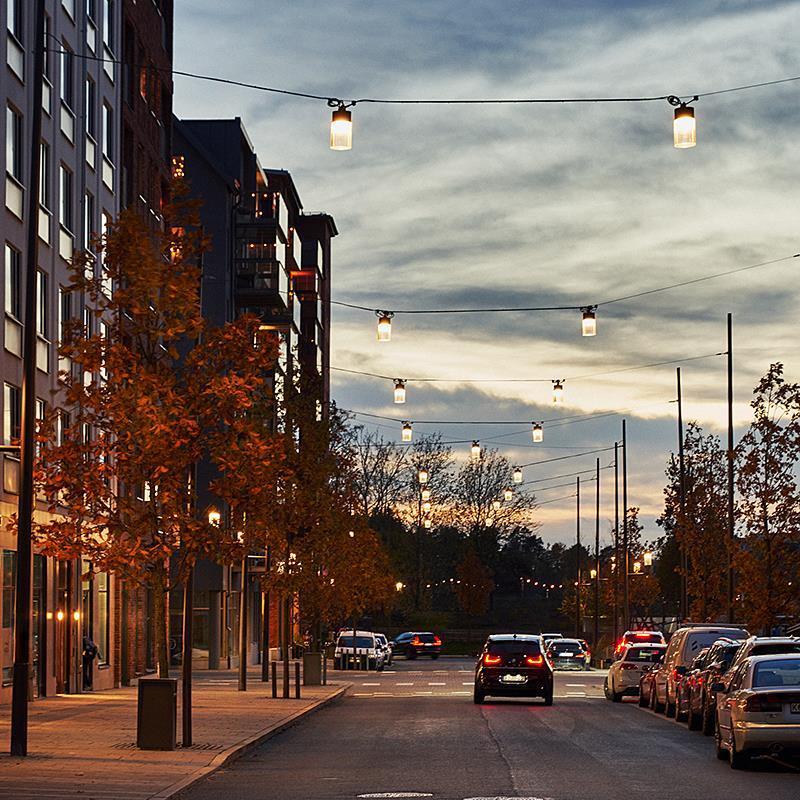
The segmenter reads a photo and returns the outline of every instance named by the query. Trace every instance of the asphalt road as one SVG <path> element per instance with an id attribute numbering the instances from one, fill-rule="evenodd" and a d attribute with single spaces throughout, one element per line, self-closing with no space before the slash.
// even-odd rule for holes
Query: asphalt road
<path id="1" fill-rule="evenodd" d="M 349 675 L 354 684 L 346 699 L 266 743 L 247 757 L 201 782 L 183 796 L 188 800 L 324 800 L 378 797 L 431 797 L 437 800 L 548 798 L 555 800 L 676 800 L 796 800 L 800 795 L 800 774 L 771 764 L 759 765 L 749 772 L 735 772 L 714 757 L 712 740 L 629 702 L 614 705 L 603 698 L 601 671 L 557 673 L 554 706 L 545 708 L 540 701 L 499 700 L 475 707 L 471 694 L 472 661 L 441 659 L 435 662 L 398 660 L 386 672 Z"/>

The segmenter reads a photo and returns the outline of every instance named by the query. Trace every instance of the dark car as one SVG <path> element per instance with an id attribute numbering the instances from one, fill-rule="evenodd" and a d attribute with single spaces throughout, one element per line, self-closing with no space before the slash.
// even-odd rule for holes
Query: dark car
<path id="1" fill-rule="evenodd" d="M 741 642 L 728 639 L 720 639 L 711 646 L 705 655 L 703 664 L 692 677 L 686 703 L 687 724 L 690 730 L 701 730 L 706 735 L 713 734 L 716 696 L 713 686 L 721 680 L 728 670 L 741 646 Z"/>
<path id="2" fill-rule="evenodd" d="M 587 667 L 589 657 L 582 644 L 578 639 L 571 639 L 564 638 L 552 640 L 548 643 L 546 652 L 548 657 L 554 668 L 559 669 L 583 669 Z"/>
<path id="3" fill-rule="evenodd" d="M 680 682 L 676 684 L 676 696 L 675 717 L 677 721 L 681 721 L 688 717 L 690 697 L 696 683 L 699 683 L 703 681 L 702 673 L 707 663 L 707 657 L 712 647 L 705 647 L 697 654 L 688 667 Z"/>
<path id="4" fill-rule="evenodd" d="M 441 652 L 441 640 L 439 636 L 431 632 L 405 632 L 397 636 L 391 643 L 393 657 L 402 655 L 409 659 L 415 659 L 420 655 L 427 655 L 436 660 Z"/>
<path id="5" fill-rule="evenodd" d="M 655 673 L 659 666 L 661 658 L 663 660 L 663 653 L 658 660 L 642 672 L 639 681 L 639 706 L 654 709 L 654 681 Z"/>
<path id="6" fill-rule="evenodd" d="M 541 637 L 533 635 L 504 634 L 489 636 L 479 657 L 476 667 L 474 689 L 474 703 L 482 704 L 486 696 L 525 697 L 542 697 L 546 705 L 553 705 L 553 669 L 542 648 Z"/>

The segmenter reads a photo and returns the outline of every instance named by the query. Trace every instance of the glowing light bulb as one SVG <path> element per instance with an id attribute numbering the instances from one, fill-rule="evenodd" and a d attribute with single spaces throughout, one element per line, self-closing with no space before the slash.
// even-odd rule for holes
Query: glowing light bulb
<path id="1" fill-rule="evenodd" d="M 406 392 L 405 381 L 401 379 L 395 379 L 394 386 L 394 404 L 404 404 L 406 401 Z"/>
<path id="2" fill-rule="evenodd" d="M 404 442 L 411 442 L 413 434 L 412 423 L 410 422 L 404 422 L 402 426 L 401 441 Z"/>
<path id="3" fill-rule="evenodd" d="M 564 380 L 552 380 L 553 388 L 553 400 L 554 404 L 562 404 L 564 399 Z"/>
<path id="4" fill-rule="evenodd" d="M 393 314 L 391 312 L 379 311 L 375 313 L 378 315 L 377 332 L 377 340 L 380 342 L 386 342 L 391 341 L 392 319 Z"/>
<path id="5" fill-rule="evenodd" d="M 427 529 L 431 529 L 432 525 L 432 520 L 428 518 L 426 518 L 423 523 L 426 530 Z"/>
<path id="6" fill-rule="evenodd" d="M 424 469 L 420 469 L 418 472 L 418 480 L 421 486 L 427 484 L 429 479 L 429 475 L 428 471 Z"/>
<path id="7" fill-rule="evenodd" d="M 507 487 L 504 491 L 504 499 L 507 503 L 513 499 L 513 490 Z"/>
<path id="8" fill-rule="evenodd" d="M 674 114 L 673 131 L 673 143 L 675 148 L 680 149 L 692 148 L 696 146 L 696 122 L 694 108 L 682 102 L 675 110 Z"/>
<path id="9" fill-rule="evenodd" d="M 531 434 L 532 432 L 532 440 L 534 443 L 543 442 L 543 424 L 535 421 L 532 425 Z"/>
<path id="10" fill-rule="evenodd" d="M 492 504 L 493 509 L 496 511 L 500 509 L 501 507 L 501 502 L 498 500 L 494 500 Z"/>
<path id="11" fill-rule="evenodd" d="M 521 467 L 515 467 L 513 473 L 513 479 L 515 484 L 520 484 L 523 480 L 523 473 Z"/>
<path id="12" fill-rule="evenodd" d="M 423 488 L 421 492 L 421 498 L 423 502 L 428 501 L 431 499 L 431 490 L 428 488 Z"/>
<path id="13" fill-rule="evenodd" d="M 596 306 L 589 306 L 582 309 L 582 336 L 587 337 L 597 336 L 597 329 Z"/>
<path id="14" fill-rule="evenodd" d="M 208 512 L 208 520 L 209 524 L 218 527 L 221 521 L 221 516 L 220 512 L 215 509 L 213 509 Z"/>
<path id="15" fill-rule="evenodd" d="M 341 102 L 333 112 L 330 129 L 330 149 L 340 151 L 352 149 L 352 114 Z"/>
<path id="16" fill-rule="evenodd" d="M 473 440 L 471 447 L 471 456 L 473 460 L 479 459 L 481 455 L 481 448 L 480 444 L 478 440 Z"/>

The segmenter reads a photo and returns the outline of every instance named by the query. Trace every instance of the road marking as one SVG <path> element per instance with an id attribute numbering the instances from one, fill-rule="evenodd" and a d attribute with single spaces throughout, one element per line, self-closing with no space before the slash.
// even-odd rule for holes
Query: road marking
<path id="1" fill-rule="evenodd" d="M 421 792 L 386 792 L 384 793 L 370 793 L 357 795 L 357 798 L 404 798 L 427 797 L 432 797 L 433 793 Z"/>
<path id="2" fill-rule="evenodd" d="M 494 796 L 489 797 L 474 797 L 466 798 L 463 800 L 554 800 L 550 797 L 526 797 Z"/>
<path id="3" fill-rule="evenodd" d="M 472 692 L 464 691 L 453 691 L 449 694 L 454 695 L 470 695 L 471 693 Z"/>
<path id="4" fill-rule="evenodd" d="M 470 686 L 474 685 L 474 681 L 469 681 L 467 682 L 462 682 L 462 685 L 466 686 Z"/>
<path id="5" fill-rule="evenodd" d="M 578 684 L 566 683 L 565 686 L 567 687 L 571 687 L 584 688 L 586 684 Z"/>
<path id="6" fill-rule="evenodd" d="M 434 693 L 431 691 L 417 691 L 413 694 L 416 695 L 431 695 Z"/>
<path id="7" fill-rule="evenodd" d="M 397 686 L 413 686 L 415 682 L 398 682 L 394 684 Z"/>
<path id="8" fill-rule="evenodd" d="M 428 682 L 429 687 L 430 686 L 446 686 L 446 682 Z"/>
<path id="9" fill-rule="evenodd" d="M 361 686 L 379 686 L 382 685 L 378 682 L 372 682 L 366 683 L 362 683 Z"/>

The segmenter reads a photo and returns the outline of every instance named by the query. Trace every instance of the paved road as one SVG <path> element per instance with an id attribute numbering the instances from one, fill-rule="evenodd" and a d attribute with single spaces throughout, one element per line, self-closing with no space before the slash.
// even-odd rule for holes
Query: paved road
<path id="1" fill-rule="evenodd" d="M 800 775 L 768 764 L 749 772 L 735 772 L 714 757 L 711 740 L 672 721 L 638 708 L 634 701 L 615 705 L 603 699 L 600 671 L 558 673 L 553 707 L 545 707 L 538 701 L 499 700 L 475 707 L 471 697 L 471 661 L 441 659 L 435 662 L 399 660 L 383 673 L 357 675 L 348 698 L 265 744 L 246 758 L 205 780 L 185 795 L 186 800 L 341 800 L 345 798 L 428 796 L 438 800 L 463 800 L 467 798 L 551 798 L 555 800 L 686 800 L 796 800 L 800 795 Z"/>

